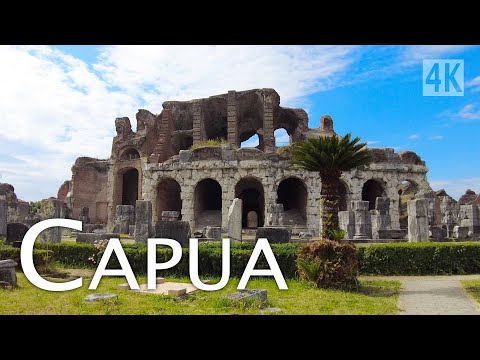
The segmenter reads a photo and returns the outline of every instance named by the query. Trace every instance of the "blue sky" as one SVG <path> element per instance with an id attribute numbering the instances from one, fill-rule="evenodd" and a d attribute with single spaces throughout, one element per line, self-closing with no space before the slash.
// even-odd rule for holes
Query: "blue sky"
<path id="1" fill-rule="evenodd" d="M 468 188 L 480 192 L 480 169 L 475 165 L 480 153 L 480 143 L 477 139 L 480 132 L 480 47 L 476 46 L 163 46 L 0 46 L 0 123 L 2 127 L 0 157 L 0 181 L 14 184 L 18 197 L 27 200 L 37 200 L 55 195 L 62 182 L 70 177 L 70 170 L 75 158 L 82 155 L 105 158 L 110 154 L 115 117 L 129 116 L 133 124 L 136 110 L 143 107 L 155 113 L 160 113 L 164 100 L 186 100 L 222 93 L 232 89 L 243 90 L 253 88 L 274 87 L 281 96 L 281 106 L 302 107 L 308 112 L 310 127 L 318 127 L 321 115 L 330 114 L 335 122 L 335 129 L 340 135 L 350 132 L 368 142 L 373 147 L 393 147 L 396 151 L 413 150 L 425 160 L 429 168 L 428 179 L 435 190 L 443 188 L 456 199 Z M 461 97 L 422 97 L 422 60 L 437 59 L 463 59 L 465 66 L 465 95 Z M 286 135 L 280 132 L 277 139 L 282 143 L 286 142 Z M 255 145 L 254 138 L 245 145 Z"/>

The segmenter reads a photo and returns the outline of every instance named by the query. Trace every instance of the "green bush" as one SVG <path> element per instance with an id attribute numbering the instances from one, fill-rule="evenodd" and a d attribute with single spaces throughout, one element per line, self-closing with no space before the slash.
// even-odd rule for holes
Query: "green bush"
<path id="1" fill-rule="evenodd" d="M 360 272 L 363 274 L 380 275 L 418 275 L 463 274 L 480 273 L 480 243 L 473 242 L 453 243 L 423 242 L 421 243 L 405 243 L 377 244 L 358 247 L 358 251 L 360 266 Z"/>
<path id="2" fill-rule="evenodd" d="M 95 253 L 95 247 L 91 244 L 64 243 L 38 243 L 34 246 L 38 249 L 48 249 L 53 251 L 52 259 L 66 266 L 74 266 L 95 268 L 97 264 L 88 259 Z M 199 274 L 207 276 L 220 276 L 222 267 L 222 251 L 221 242 L 216 243 L 199 244 Z M 295 244 L 272 244 L 271 246 L 280 267 L 285 277 L 290 278 L 295 277 L 296 268 L 295 263 L 299 246 Z M 240 244 L 231 244 L 231 276 L 241 277 L 255 245 L 254 243 L 242 243 Z M 145 274 L 147 270 L 147 246 L 140 244 L 123 244 L 123 249 L 135 274 Z M 160 274 L 184 276 L 189 276 L 189 249 L 183 249 L 183 254 L 180 262 L 173 268 L 157 272 Z M 157 247 L 157 262 L 166 262 L 172 257 L 172 250 L 168 247 Z M 256 268 L 267 268 L 267 263 L 263 253 L 258 260 Z M 119 268 L 118 259 L 113 254 L 108 264 L 109 268 Z"/>
<path id="3" fill-rule="evenodd" d="M 342 289 L 349 288 L 357 284 L 358 264 L 356 250 L 354 245 L 348 243 L 329 240 L 322 240 L 309 243 L 303 246 L 300 250 L 297 262 L 300 278 L 313 282 L 318 288 L 338 288 Z"/>
<path id="4" fill-rule="evenodd" d="M 19 268 L 21 269 L 20 252 L 20 248 L 15 248 L 11 246 L 0 246 L 0 260 L 12 259 L 17 263 Z M 53 258 L 53 254 L 51 251 L 35 249 L 33 253 L 33 258 L 35 266 L 42 266 L 46 265 L 47 255 L 50 260 Z"/>

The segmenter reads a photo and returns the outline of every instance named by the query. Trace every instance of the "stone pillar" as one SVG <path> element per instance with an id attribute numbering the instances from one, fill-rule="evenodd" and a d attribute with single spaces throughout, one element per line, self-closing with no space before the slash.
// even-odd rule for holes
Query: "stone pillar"
<path id="1" fill-rule="evenodd" d="M 200 104 L 194 104 L 193 117 L 193 143 L 194 145 L 202 143 L 205 139 L 204 138 L 204 125 L 202 119 L 202 114 Z"/>
<path id="2" fill-rule="evenodd" d="M 407 202 L 408 220 L 408 236 L 409 242 L 425 242 L 429 240 L 429 232 L 428 209 L 428 199 L 416 199 L 414 200 L 410 200 Z"/>
<path id="3" fill-rule="evenodd" d="M 469 230 L 469 228 L 465 226 L 454 226 L 453 231 L 453 236 L 455 239 L 462 240 L 467 239 Z"/>
<path id="4" fill-rule="evenodd" d="M 440 203 L 440 209 L 441 219 L 440 217 L 441 224 L 445 226 L 447 230 L 447 238 L 454 238 L 453 229 L 456 224 L 458 220 L 459 214 L 459 206 L 456 201 L 452 198 L 448 196 L 444 196 Z"/>
<path id="5" fill-rule="evenodd" d="M 385 197 L 377 197 L 375 204 L 375 209 L 371 215 L 372 223 L 372 239 L 380 239 L 379 233 L 380 233 L 384 230 L 391 230 L 391 218 L 389 213 L 390 205 L 390 199 Z"/>
<path id="6" fill-rule="evenodd" d="M 17 286 L 17 278 L 16 274 L 15 267 L 17 264 L 14 260 L 8 259 L 6 260 L 0 260 L 0 282 L 5 282 L 9 284 L 12 288 L 16 288 Z"/>
<path id="7" fill-rule="evenodd" d="M 81 210 L 79 220 L 82 221 L 82 225 L 85 226 L 85 225 L 90 223 L 89 212 L 89 208 L 87 207 L 83 207 Z"/>
<path id="8" fill-rule="evenodd" d="M 265 226 L 280 226 L 284 225 L 284 209 L 283 204 L 269 203 L 266 207 L 267 210 L 265 216 Z"/>
<path id="9" fill-rule="evenodd" d="M 428 213 L 428 220 L 429 226 L 437 225 L 441 223 L 436 219 L 435 214 L 435 209 L 437 200 L 436 193 L 433 191 L 424 191 L 416 194 L 416 199 L 426 199 L 427 201 Z"/>
<path id="10" fill-rule="evenodd" d="M 116 207 L 116 211 L 115 224 L 113 230 L 114 233 L 127 234 L 129 233 L 129 226 L 135 224 L 135 207 L 132 205 L 119 205 Z"/>
<path id="11" fill-rule="evenodd" d="M 477 234 L 480 234 L 480 218 L 479 209 L 477 205 L 472 204 L 470 205 L 460 205 L 460 221 L 459 225 L 463 227 L 468 227 L 468 236 L 471 237 Z"/>
<path id="12" fill-rule="evenodd" d="M 152 205 L 151 201 L 147 201 L 137 200 L 135 210 L 135 235 L 134 235 L 136 243 L 142 243 L 146 244 L 148 238 L 152 233 Z"/>
<path id="13" fill-rule="evenodd" d="M 340 229 L 345 231 L 346 232 L 345 239 L 353 239 L 355 234 L 355 215 L 353 211 L 341 211 L 338 213 L 339 217 L 339 227 Z"/>
<path id="14" fill-rule="evenodd" d="M 238 132 L 237 113 L 236 106 L 236 91 L 228 91 L 227 100 L 227 111 L 228 141 L 234 148 L 238 147 L 239 143 Z"/>
<path id="15" fill-rule="evenodd" d="M 264 122 L 263 127 L 264 149 L 265 152 L 270 152 L 275 151 L 274 123 L 273 110 L 273 102 L 272 95 L 264 95 L 263 103 L 264 107 Z"/>
<path id="16" fill-rule="evenodd" d="M 7 221 L 8 211 L 7 204 L 6 200 L 0 199 L 0 236 L 6 236 L 7 232 Z"/>
<path id="17" fill-rule="evenodd" d="M 65 218 L 66 212 L 66 203 L 63 202 L 58 200 L 54 200 L 52 199 L 54 211 L 53 216 L 53 218 Z M 51 242 L 54 243 L 60 243 L 62 238 L 63 228 L 59 227 L 55 227 L 50 230 L 51 232 Z"/>
<path id="18" fill-rule="evenodd" d="M 372 230 L 371 217 L 369 211 L 369 201 L 352 201 L 351 204 L 352 211 L 354 212 L 355 222 L 355 230 L 354 239 L 360 240 L 365 239 L 372 239 Z"/>
<path id="19" fill-rule="evenodd" d="M 242 241 L 242 200 L 238 198 L 235 198 L 232 203 L 233 204 L 229 207 L 228 216 L 228 235 L 231 239 L 238 240 Z"/>

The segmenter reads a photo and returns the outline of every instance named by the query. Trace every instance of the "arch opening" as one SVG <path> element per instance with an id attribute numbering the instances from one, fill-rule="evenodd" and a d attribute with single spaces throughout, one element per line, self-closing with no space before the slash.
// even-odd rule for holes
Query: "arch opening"
<path id="1" fill-rule="evenodd" d="M 277 203 L 283 204 L 284 210 L 284 221 L 286 224 L 305 225 L 307 219 L 306 214 L 306 210 L 308 195 L 307 188 L 302 180 L 295 178 L 287 178 L 280 183 L 277 192 Z"/>
<path id="2" fill-rule="evenodd" d="M 157 188 L 156 206 L 157 220 L 161 221 L 163 211 L 176 211 L 180 212 L 178 220 L 181 220 L 182 201 L 181 198 L 181 188 L 178 182 L 173 179 L 167 178 L 160 181 Z"/>
<path id="3" fill-rule="evenodd" d="M 139 151 L 133 148 L 130 148 L 123 152 L 122 157 L 121 155 L 121 160 L 132 160 L 139 159 L 140 157 Z"/>
<path id="4" fill-rule="evenodd" d="M 195 218 L 195 223 L 197 228 L 208 226 L 221 226 L 222 222 L 222 192 L 221 185 L 216 180 L 210 179 L 203 179 L 196 185 L 194 198 L 195 200 L 194 210 Z"/>
<path id="5" fill-rule="evenodd" d="M 260 181 L 254 178 L 242 178 L 237 184 L 235 188 L 235 197 L 242 199 L 242 227 L 251 229 L 264 226 L 264 213 L 265 203 L 263 186 Z"/>
<path id="6" fill-rule="evenodd" d="M 139 173 L 137 169 L 129 169 L 123 173 L 122 178 L 122 205 L 131 205 L 135 206 L 138 199 L 138 193 Z"/>
<path id="7" fill-rule="evenodd" d="M 376 180 L 371 179 L 371 180 L 366 181 L 364 185 L 363 184 L 362 195 L 362 200 L 364 201 L 368 201 L 369 203 L 369 210 L 374 210 L 375 208 L 376 197 L 383 197 L 385 193 L 383 185 L 378 181 Z"/>
<path id="8" fill-rule="evenodd" d="M 287 146 L 291 144 L 291 136 L 290 136 L 285 128 L 279 128 L 274 131 L 275 143 L 275 147 L 280 147 Z"/>

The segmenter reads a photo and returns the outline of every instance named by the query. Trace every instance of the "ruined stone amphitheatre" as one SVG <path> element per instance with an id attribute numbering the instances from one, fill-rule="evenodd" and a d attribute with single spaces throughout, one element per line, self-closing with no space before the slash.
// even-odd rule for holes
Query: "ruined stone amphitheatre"
<path id="1" fill-rule="evenodd" d="M 0 185 L 0 217 L 4 213 L 7 219 L 0 223 L 0 233 L 6 233 L 7 223 L 23 223 L 29 226 L 46 217 L 64 217 L 83 220 L 85 232 L 99 237 L 105 229 L 109 233 L 131 233 L 137 241 L 144 242 L 148 236 L 176 234 L 216 239 L 229 235 L 235 238 L 278 229 L 288 232 L 288 239 L 306 239 L 318 237 L 321 227 L 319 214 L 321 181 L 318 173 L 294 169 L 290 164 L 288 147 L 276 147 L 274 130 L 285 129 L 292 143 L 313 137 L 335 135 L 333 120 L 327 114 L 321 118 L 320 128 L 308 128 L 308 114 L 302 109 L 280 107 L 280 97 L 274 89 L 255 89 L 246 91 L 230 91 L 224 94 L 188 101 L 165 101 L 159 115 L 140 109 L 136 115 L 136 132 L 127 116 L 115 119 L 116 135 L 113 139 L 110 159 L 78 158 L 72 168 L 72 178 L 61 186 L 56 199 L 48 199 L 36 215 L 28 214 L 28 205 L 18 201 L 10 184 Z M 475 237 L 480 231 L 479 196 L 469 190 L 458 202 L 442 191 L 433 192 L 426 178 L 428 169 L 424 161 L 413 151 L 396 152 L 391 148 L 372 148 L 373 162 L 367 167 L 357 168 L 342 175 L 340 194 L 340 222 L 349 239 L 361 241 L 395 240 L 426 241 L 430 238 L 434 239 Z M 256 134 L 260 144 L 254 148 L 241 148 L 239 144 Z"/>

